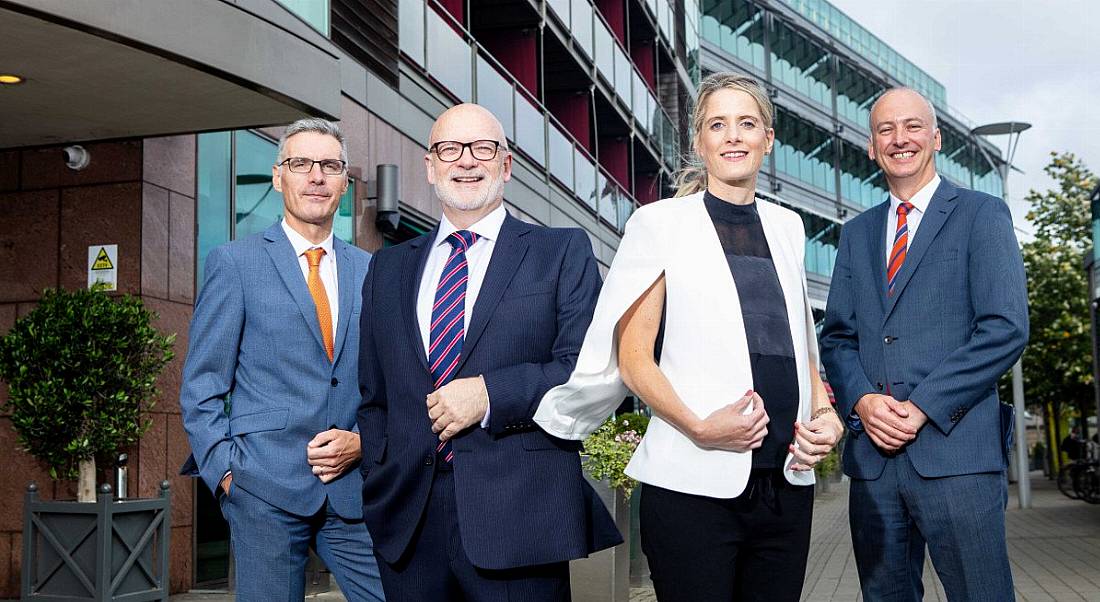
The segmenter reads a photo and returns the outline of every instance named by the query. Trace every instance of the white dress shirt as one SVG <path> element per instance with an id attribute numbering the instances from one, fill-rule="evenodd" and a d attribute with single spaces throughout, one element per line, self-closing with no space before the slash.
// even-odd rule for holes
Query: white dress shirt
<path id="1" fill-rule="evenodd" d="M 503 204 L 466 229 L 477 234 L 478 238 L 465 253 L 467 262 L 468 278 L 466 289 L 464 317 L 464 333 L 468 332 L 472 313 L 490 261 L 501 228 L 507 214 Z M 436 237 L 429 252 L 420 284 L 417 300 L 417 318 L 424 348 L 427 354 L 430 344 L 430 330 L 432 309 L 434 304 L 437 284 L 453 248 L 446 238 L 458 229 L 443 214 Z M 487 412 L 481 423 L 484 428 L 488 423 L 489 411 Z"/>
<path id="2" fill-rule="evenodd" d="M 314 244 L 297 232 L 283 220 L 281 224 L 298 259 L 300 268 L 304 277 L 308 283 L 309 264 L 304 251 L 314 248 L 322 248 L 325 252 L 321 259 L 319 266 L 320 277 L 325 289 L 328 299 L 332 324 L 332 333 L 336 334 L 339 315 L 339 295 L 338 290 L 337 263 L 334 250 L 333 235 L 331 231 L 326 239 L 319 244 Z"/>
<path id="3" fill-rule="evenodd" d="M 938 174 L 923 187 L 915 193 L 909 201 L 914 207 L 907 215 L 907 247 L 911 246 L 922 218 L 927 210 L 933 195 L 942 181 Z M 894 242 L 897 226 L 897 209 L 903 201 L 891 192 L 890 197 L 890 209 L 887 218 L 886 243 L 885 247 L 886 251 L 885 264 L 889 266 L 890 255 Z"/>

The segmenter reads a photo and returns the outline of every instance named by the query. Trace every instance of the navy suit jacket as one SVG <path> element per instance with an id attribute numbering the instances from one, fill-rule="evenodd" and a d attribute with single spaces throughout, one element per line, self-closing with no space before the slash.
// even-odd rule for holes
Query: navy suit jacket
<path id="1" fill-rule="evenodd" d="M 996 386 L 998 380 L 1020 356 L 1029 336 L 1026 279 L 1010 213 L 1004 201 L 983 193 L 960 188 L 944 179 L 936 190 L 909 247 L 891 297 L 886 294 L 886 229 L 890 202 L 883 203 L 850 220 L 843 226 L 821 337 L 822 358 L 841 416 L 851 416 L 856 402 L 867 393 L 887 393 L 899 400 L 912 400 L 930 419 L 906 451 L 915 468 L 924 478 L 999 471 L 1005 468 L 1002 421 Z M 882 472 L 886 457 L 860 428 L 853 428 L 844 451 L 844 471 L 853 478 L 877 479 Z"/>
<path id="2" fill-rule="evenodd" d="M 361 515 L 361 475 L 355 468 L 325 485 L 313 474 L 307 460 L 307 444 L 316 434 L 334 428 L 355 431 L 359 394 L 356 375 L 362 286 L 369 264 L 370 254 L 335 238 L 339 300 L 338 324 L 334 334 L 334 361 L 330 363 L 323 346 L 316 309 L 292 246 L 279 222 L 263 232 L 213 249 L 206 260 L 204 284 L 194 310 L 180 396 L 183 418 L 200 476 L 215 494 L 226 470 L 233 470 L 233 488 L 240 487 L 287 512 L 307 516 L 319 510 L 327 498 L 340 516 L 357 520 Z"/>
<path id="3" fill-rule="evenodd" d="M 455 379 L 483 375 L 491 406 L 488 428 L 474 425 L 453 438 L 455 489 L 459 527 L 467 556 L 475 566 L 494 570 L 577 559 L 622 541 L 609 514 L 582 476 L 577 442 L 556 439 L 539 430 L 531 420 L 545 391 L 569 378 L 598 296 L 600 280 L 588 237 L 580 230 L 551 229 L 525 223 L 509 216 L 504 221 L 471 317 Z M 377 252 L 363 290 L 360 362 L 361 405 L 358 416 L 364 451 L 363 515 L 381 557 L 394 564 L 403 558 L 422 516 L 432 484 L 438 435 L 432 433 L 425 398 L 434 390 L 415 311 L 419 286 L 431 243 L 437 234 L 434 230 L 418 238 Z"/>

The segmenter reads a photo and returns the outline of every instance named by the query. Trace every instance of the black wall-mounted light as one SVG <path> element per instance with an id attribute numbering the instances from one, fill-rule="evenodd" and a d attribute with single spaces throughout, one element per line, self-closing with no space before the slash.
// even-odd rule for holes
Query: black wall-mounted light
<path id="1" fill-rule="evenodd" d="M 383 234 L 390 234 L 397 231 L 401 219 L 399 204 L 399 169 L 397 165 L 391 164 L 379 164 L 376 168 L 376 196 L 367 198 L 370 200 L 376 200 L 376 212 L 375 225 Z"/>

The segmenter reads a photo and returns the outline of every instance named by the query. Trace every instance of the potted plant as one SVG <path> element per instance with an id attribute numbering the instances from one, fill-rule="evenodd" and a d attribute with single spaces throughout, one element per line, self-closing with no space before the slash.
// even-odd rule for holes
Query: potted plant
<path id="1" fill-rule="evenodd" d="M 816 491 L 819 493 L 826 493 L 830 491 L 830 484 L 834 477 L 839 471 L 840 465 L 839 446 L 834 446 L 814 467 L 814 471 L 817 478 L 817 486 Z"/>
<path id="2" fill-rule="evenodd" d="M 601 426 L 584 440 L 583 464 L 591 485 L 611 512 L 620 531 L 624 537 L 624 545 L 600 552 L 586 559 L 574 562 L 571 575 L 575 597 L 594 602 L 626 602 L 629 598 L 631 559 L 631 497 L 638 483 L 623 472 L 646 431 L 650 417 L 640 413 L 626 413 L 609 417 Z"/>
<path id="3" fill-rule="evenodd" d="M 158 499 L 113 501 L 108 484 L 96 496 L 96 462 L 105 467 L 121 451 L 135 444 L 151 424 L 142 416 L 156 397 L 156 378 L 172 357 L 173 335 L 163 336 L 151 325 L 156 316 L 145 308 L 138 297 L 110 297 L 98 286 L 90 290 L 46 290 L 36 308 L 19 320 L 0 341 L 0 378 L 10 387 L 6 405 L 20 446 L 45 465 L 52 479 L 79 479 L 78 502 L 39 501 L 35 483 L 28 488 L 24 513 L 23 599 L 109 599 L 126 594 L 162 588 L 167 596 L 168 502 L 166 482 Z"/>

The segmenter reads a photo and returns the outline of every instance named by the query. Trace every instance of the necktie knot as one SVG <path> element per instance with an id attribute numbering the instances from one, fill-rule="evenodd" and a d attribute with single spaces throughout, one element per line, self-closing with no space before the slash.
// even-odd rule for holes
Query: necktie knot
<path id="1" fill-rule="evenodd" d="M 307 259 L 308 267 L 319 267 L 321 259 L 327 252 L 322 248 L 312 248 L 305 251 L 304 253 Z"/>
<path id="2" fill-rule="evenodd" d="M 446 240 L 450 243 L 452 247 L 457 249 L 460 248 L 464 254 L 472 244 L 478 239 L 478 235 L 476 233 L 466 230 L 458 230 L 450 234 Z"/>
<path id="3" fill-rule="evenodd" d="M 914 206 L 912 203 L 907 202 L 903 202 L 899 204 L 897 209 L 897 213 L 902 216 L 907 215 L 913 210 Z"/>

